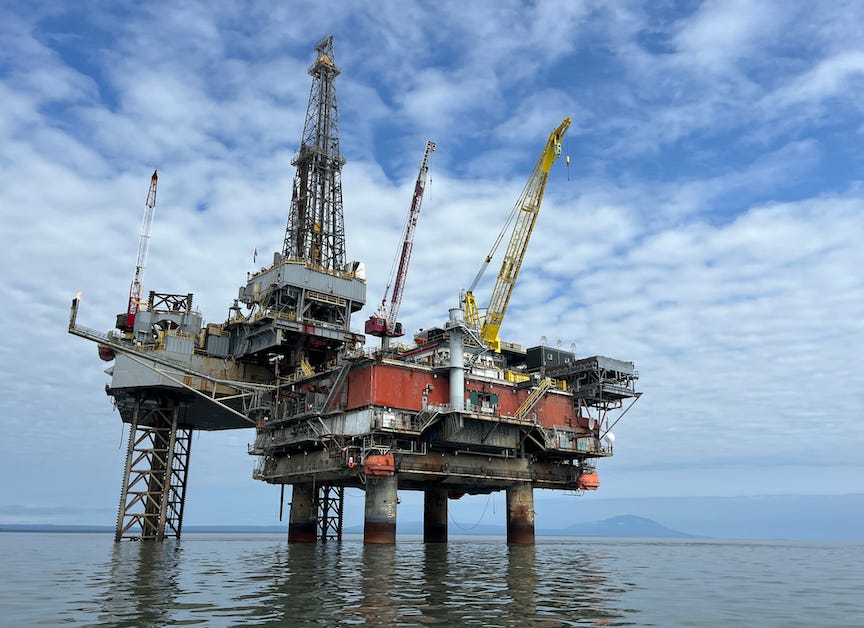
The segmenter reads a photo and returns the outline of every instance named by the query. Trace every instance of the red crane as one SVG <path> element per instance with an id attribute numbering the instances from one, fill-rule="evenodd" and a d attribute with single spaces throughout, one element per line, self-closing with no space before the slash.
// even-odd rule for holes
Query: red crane
<path id="1" fill-rule="evenodd" d="M 136 315 L 140 308 L 143 274 L 146 263 L 149 246 L 150 234 L 152 227 L 156 202 L 157 173 L 154 169 L 147 196 L 139 241 L 135 273 L 131 286 L 125 319 L 120 315 L 117 326 L 121 331 L 132 332 Z"/>
<path id="2" fill-rule="evenodd" d="M 404 336 L 401 323 L 397 322 L 397 315 L 402 300 L 418 217 L 420 212 L 428 171 L 428 161 L 430 153 L 436 150 L 436 143 L 428 140 L 416 182 L 408 219 L 406 223 L 401 250 L 394 262 L 384 296 L 377 312 L 366 321 L 365 333 L 382 338 L 382 346 L 387 347 L 389 338 Z M 393 292 L 389 307 L 387 307 L 387 297 L 392 284 Z"/>

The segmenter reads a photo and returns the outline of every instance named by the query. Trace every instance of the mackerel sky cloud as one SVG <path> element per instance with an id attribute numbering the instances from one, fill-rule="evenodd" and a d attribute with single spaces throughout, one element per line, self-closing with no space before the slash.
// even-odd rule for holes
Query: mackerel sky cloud
<path id="1" fill-rule="evenodd" d="M 636 362 L 644 396 L 616 428 L 616 457 L 600 463 L 601 497 L 861 492 L 864 482 L 864 372 L 858 363 L 864 351 L 864 159 L 860 150 L 864 128 L 864 4 L 857 2 L 729 2 L 485 2 L 315 3 L 172 2 L 124 3 L 7 3 L 0 7 L 0 200 L 5 307 L 0 310 L 0 418 L 0 522 L 113 523 L 124 456 L 121 423 L 103 389 L 108 380 L 94 347 L 66 333 L 69 302 L 82 290 L 81 324 L 107 331 L 126 304 L 149 177 L 158 168 L 159 190 L 144 291 L 191 293 L 207 321 L 222 322 L 247 272 L 266 263 L 282 243 L 309 88 L 314 45 L 331 33 L 341 74 L 337 80 L 348 257 L 366 262 L 368 307 L 353 320 L 357 330 L 381 299 L 427 138 L 437 142 L 400 318 L 409 331 L 441 323 L 473 277 L 513 205 L 549 133 L 568 115 L 574 120 L 563 148 L 571 163 L 557 162 L 501 335 L 527 346 L 548 342 Z M 186 521 L 268 524 L 276 518 L 276 489 L 251 480 L 250 432 L 196 435 Z M 489 295 L 493 271 L 477 292 Z"/>

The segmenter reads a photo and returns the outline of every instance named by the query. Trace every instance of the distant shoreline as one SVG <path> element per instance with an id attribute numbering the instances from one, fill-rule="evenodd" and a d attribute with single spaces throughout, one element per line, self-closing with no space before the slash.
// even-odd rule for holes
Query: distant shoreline
<path id="1" fill-rule="evenodd" d="M 599 521 L 571 525 L 564 529 L 536 529 L 536 536 L 583 537 L 636 538 L 700 538 L 693 535 L 668 528 L 650 519 L 629 515 L 614 517 Z M 114 526 L 46 524 L 0 524 L 0 532 L 63 533 L 114 533 Z M 281 526 L 191 525 L 183 528 L 183 532 L 188 534 L 205 533 L 268 533 L 287 534 L 287 524 Z M 481 525 L 468 530 L 452 529 L 451 534 L 457 536 L 506 536 L 505 526 Z M 413 535 L 422 534 L 422 521 L 407 521 L 398 526 L 397 533 Z M 344 528 L 344 534 L 363 534 L 363 525 L 351 525 Z"/>

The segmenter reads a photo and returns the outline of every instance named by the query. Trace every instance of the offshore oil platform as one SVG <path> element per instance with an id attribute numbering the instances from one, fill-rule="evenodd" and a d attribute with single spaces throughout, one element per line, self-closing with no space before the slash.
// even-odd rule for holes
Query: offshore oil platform
<path id="1" fill-rule="evenodd" d="M 351 318 L 367 302 L 364 264 L 346 259 L 339 142 L 335 80 L 339 73 L 329 36 L 315 48 L 311 89 L 300 148 L 292 164 L 296 166 L 289 217 L 282 251 L 274 253 L 271 265 L 247 276 L 225 322 L 204 324 L 190 294 L 141 293 L 156 200 L 157 174 L 153 173 L 146 201 L 135 272 L 125 313 L 118 314 L 115 329 L 107 334 L 76 324 L 80 298 L 73 299 L 68 331 L 95 342 L 111 379 L 105 390 L 130 428 L 115 537 L 160 540 L 181 535 L 193 430 L 254 429 L 249 453 L 257 458 L 253 478 L 277 485 L 292 485 L 287 540 L 300 543 L 341 539 L 345 487 L 365 490 L 364 542 L 395 543 L 398 489 L 424 491 L 424 541 L 447 541 L 449 499 L 506 490 L 506 526 L 508 543 L 534 543 L 534 488 L 582 492 L 599 488 L 595 460 L 613 455 L 612 425 L 638 400 L 634 363 L 601 356 L 577 357 L 574 352 L 542 345 L 528 348 L 500 340 L 499 333 L 539 211 L 550 169 L 560 154 L 568 117 L 551 133 L 521 195 L 480 271 L 442 324 L 417 332 L 412 346 L 390 342 L 405 335 L 398 318 L 434 142 L 427 142 L 392 276 L 378 310 L 365 322 L 365 333 L 381 339 L 380 347 L 365 349 L 365 335 L 351 328 Z M 488 306 L 479 308 L 474 291 L 499 246 L 507 238 L 506 249 Z"/>

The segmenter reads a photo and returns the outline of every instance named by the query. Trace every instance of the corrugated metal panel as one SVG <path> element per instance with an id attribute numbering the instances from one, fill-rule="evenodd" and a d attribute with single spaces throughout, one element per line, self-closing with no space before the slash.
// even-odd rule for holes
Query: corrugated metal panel
<path id="1" fill-rule="evenodd" d="M 360 435 L 369 433 L 371 430 L 372 415 L 370 409 L 366 409 L 355 412 L 352 412 L 326 419 L 325 423 L 334 435 Z"/>
<path id="2" fill-rule="evenodd" d="M 210 335 L 208 334 L 206 342 L 206 348 L 207 352 L 216 357 L 227 357 L 229 354 L 229 349 L 230 337 L 226 336 L 222 336 Z"/>
<path id="3" fill-rule="evenodd" d="M 115 359 L 115 363 L 113 369 L 111 387 L 116 388 L 143 388 L 157 386 L 173 387 L 180 388 L 179 384 L 167 378 L 122 354 L 118 354 Z M 183 380 L 183 373 L 170 370 L 175 378 L 181 381 Z"/>
<path id="4" fill-rule="evenodd" d="M 190 338 L 166 335 L 164 338 L 165 351 L 186 356 L 193 354 L 194 344 L 194 339 Z"/>

